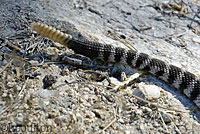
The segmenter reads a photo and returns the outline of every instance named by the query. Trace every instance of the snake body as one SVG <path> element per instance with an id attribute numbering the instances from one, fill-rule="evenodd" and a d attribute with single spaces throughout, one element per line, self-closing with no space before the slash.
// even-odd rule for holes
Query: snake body
<path id="1" fill-rule="evenodd" d="M 119 47 L 115 47 L 111 45 L 86 40 L 82 40 L 74 38 L 71 35 L 65 34 L 56 29 L 44 24 L 36 23 L 32 23 L 31 25 L 33 29 L 34 30 L 43 36 L 47 37 L 52 40 L 66 46 L 71 49 L 76 53 L 81 54 L 90 58 L 94 59 L 100 59 L 107 62 L 115 63 L 119 63 L 126 64 L 132 67 L 137 68 L 141 70 L 146 71 L 156 76 L 162 80 L 168 83 L 172 86 L 184 93 L 188 98 L 196 104 L 199 109 L 200 107 L 200 79 L 199 79 L 193 74 L 189 72 L 185 71 L 180 68 L 173 65 L 166 64 L 166 63 L 158 59 L 153 58 L 148 55 L 143 53 L 139 53 L 133 50 L 127 50 L 123 48 Z"/>

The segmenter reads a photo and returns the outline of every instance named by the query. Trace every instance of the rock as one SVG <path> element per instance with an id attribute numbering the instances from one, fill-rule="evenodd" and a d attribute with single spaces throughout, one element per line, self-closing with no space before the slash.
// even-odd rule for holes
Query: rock
<path id="1" fill-rule="evenodd" d="M 86 113 L 86 118 L 93 119 L 95 116 L 94 112 L 88 111 Z"/>
<path id="2" fill-rule="evenodd" d="M 67 83 L 72 83 L 77 81 L 76 78 L 77 77 L 71 76 L 67 76 L 66 75 L 65 80 Z"/>
<path id="3" fill-rule="evenodd" d="M 158 86 L 152 85 L 146 85 L 143 83 L 139 83 L 138 85 L 137 83 L 137 87 L 134 91 L 133 94 L 134 94 L 144 99 L 151 100 L 158 100 L 160 96 L 160 88 Z"/>
<path id="4" fill-rule="evenodd" d="M 16 84 L 17 86 L 16 82 L 9 82 L 8 81 L 7 86 L 11 88 L 15 86 Z"/>
<path id="5" fill-rule="evenodd" d="M 197 43 L 200 43 L 200 38 L 198 37 L 193 37 L 192 40 Z"/>
<path id="6" fill-rule="evenodd" d="M 108 118 L 110 116 L 108 112 L 104 110 L 95 109 L 91 111 L 95 114 L 96 117 L 104 120 Z"/>
<path id="7" fill-rule="evenodd" d="M 151 109 L 147 107 L 145 107 L 145 112 L 152 112 L 152 109 Z"/>
<path id="8" fill-rule="evenodd" d="M 54 96 L 58 96 L 59 95 L 59 91 L 55 90 L 39 90 L 38 93 L 41 97 L 47 99 Z"/>
<path id="9" fill-rule="evenodd" d="M 86 125 L 90 125 L 93 121 L 90 119 L 84 119 L 85 126 Z"/>
<path id="10" fill-rule="evenodd" d="M 46 51 L 47 51 L 47 53 L 51 58 L 51 60 L 55 61 L 57 59 L 59 50 L 57 48 L 53 47 L 48 47 Z"/>
<path id="11" fill-rule="evenodd" d="M 23 124 L 24 116 L 22 113 L 18 113 L 18 114 L 16 119 L 18 124 Z"/>
<path id="12" fill-rule="evenodd" d="M 173 120 L 172 119 L 169 114 L 162 112 L 161 115 L 165 123 L 169 123 Z"/>
<path id="13" fill-rule="evenodd" d="M 51 75 L 46 75 L 43 80 L 43 88 L 46 89 L 50 87 L 50 85 L 51 87 L 53 83 L 54 85 L 55 81 L 56 83 L 57 77 L 50 74 Z"/>
<path id="14" fill-rule="evenodd" d="M 120 85 L 122 83 L 120 81 L 113 77 L 110 77 L 109 79 L 111 84 L 117 86 L 115 85 Z"/>

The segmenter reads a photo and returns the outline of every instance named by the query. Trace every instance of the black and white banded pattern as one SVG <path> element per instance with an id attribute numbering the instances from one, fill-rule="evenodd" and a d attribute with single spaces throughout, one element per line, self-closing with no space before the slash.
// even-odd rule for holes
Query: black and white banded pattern
<path id="1" fill-rule="evenodd" d="M 82 40 L 76 39 L 53 28 L 43 24 L 38 23 L 34 23 L 31 25 L 33 29 L 42 35 L 47 37 L 66 46 L 71 49 L 76 53 L 81 54 L 90 58 L 95 59 L 100 59 L 107 62 L 127 64 L 128 65 L 148 72 L 154 75 L 178 89 L 182 92 L 200 108 L 200 79 L 199 79 L 193 74 L 189 72 L 183 70 L 175 66 L 166 64 L 166 63 L 158 59 L 153 58 L 149 57 L 149 55 L 143 53 L 139 53 L 135 51 L 131 50 L 127 50 L 123 48 L 117 47 L 115 47 L 111 45 L 94 42 L 86 40 Z"/>

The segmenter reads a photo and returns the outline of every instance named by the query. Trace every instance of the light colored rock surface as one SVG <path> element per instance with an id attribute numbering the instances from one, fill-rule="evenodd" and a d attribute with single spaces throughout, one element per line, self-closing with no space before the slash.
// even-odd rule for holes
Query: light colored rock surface
<path id="1" fill-rule="evenodd" d="M 143 83 L 139 83 L 133 93 L 134 94 L 144 99 L 149 100 L 158 100 L 160 97 L 160 88 L 158 86 L 152 85 L 146 85 Z"/>

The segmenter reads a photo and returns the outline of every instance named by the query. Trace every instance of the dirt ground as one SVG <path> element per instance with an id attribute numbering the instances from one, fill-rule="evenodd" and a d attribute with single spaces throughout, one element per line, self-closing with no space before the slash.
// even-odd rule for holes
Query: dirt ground
<path id="1" fill-rule="evenodd" d="M 86 39 L 127 48 L 124 44 L 129 44 L 132 48 L 156 58 L 189 71 L 198 76 L 200 73 L 200 21 L 199 13 L 200 1 L 196 0 L 173 0 L 169 1 L 157 0 L 96 0 L 94 1 L 86 0 L 2 0 L 0 2 L 0 118 L 0 133 L 56 133 L 85 134 L 89 133 L 118 134 L 184 134 L 196 134 L 200 133 L 200 113 L 196 106 L 186 97 L 181 93 L 166 83 L 149 74 L 145 74 L 129 66 L 117 64 L 110 64 L 90 59 L 84 56 L 76 54 L 71 50 L 61 45 L 39 35 L 31 29 L 30 24 L 36 22 L 47 24 L 73 36 L 82 39 Z M 117 91 L 119 85 L 124 85 Z"/>

